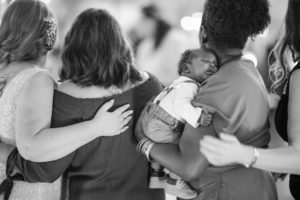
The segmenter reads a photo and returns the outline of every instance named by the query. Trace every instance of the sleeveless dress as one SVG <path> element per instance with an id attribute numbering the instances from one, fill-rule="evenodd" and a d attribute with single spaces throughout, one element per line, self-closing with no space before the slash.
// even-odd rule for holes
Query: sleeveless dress
<path id="1" fill-rule="evenodd" d="M 277 107 L 274 120 L 276 129 L 281 138 L 287 142 L 288 142 L 288 127 L 287 129 L 288 123 L 288 110 L 289 94 L 290 78 L 293 72 L 300 69 L 300 64 L 298 63 L 293 69 L 290 73 L 286 87 L 286 91 L 282 95 Z M 291 194 L 296 200 L 300 200 L 300 175 L 290 174 L 289 186 Z"/>
<path id="2" fill-rule="evenodd" d="M 22 91 L 27 82 L 37 73 L 44 70 L 36 67 L 34 68 L 26 69 L 18 74 L 7 84 L 5 88 L 2 96 L 0 99 L 0 142 L 14 146 L 16 146 L 15 134 L 16 112 L 17 114 L 18 104 Z M 51 184 L 47 183 L 28 183 L 21 181 L 16 181 L 9 200 L 59 200 L 61 191 L 61 179 L 58 179 L 57 181 Z M 6 163 L 0 163 L 0 183 L 6 179 Z M 3 200 L 3 195 L 1 195 L 0 200 Z"/>

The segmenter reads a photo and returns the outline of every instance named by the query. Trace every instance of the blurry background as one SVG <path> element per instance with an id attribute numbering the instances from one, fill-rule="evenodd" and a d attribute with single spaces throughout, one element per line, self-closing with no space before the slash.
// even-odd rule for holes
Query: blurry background
<path id="1" fill-rule="evenodd" d="M 177 62 L 179 59 L 179 55 L 185 48 L 194 48 L 199 47 L 198 36 L 198 32 L 200 24 L 204 0 L 105 0 L 43 0 L 51 9 L 58 21 L 58 36 L 55 48 L 51 53 L 47 63 L 47 68 L 52 72 L 54 77 L 58 80 L 58 72 L 61 65 L 60 56 L 65 36 L 71 25 L 75 17 L 82 11 L 87 8 L 105 8 L 119 21 L 124 31 L 128 36 L 134 48 L 137 58 L 136 62 L 138 67 L 150 71 L 160 78 L 163 83 L 167 85 L 175 78 L 177 70 Z M 270 50 L 273 46 L 279 35 L 286 10 L 287 4 L 287 0 L 270 0 L 271 8 L 271 23 L 267 30 L 253 40 L 249 40 L 246 48 L 247 56 L 253 60 L 262 75 L 268 89 L 270 86 L 270 82 L 268 76 L 267 57 Z M 161 18 L 171 25 L 171 29 L 175 34 L 168 34 L 169 40 L 161 43 L 161 47 L 153 48 L 151 41 L 145 42 L 150 37 L 152 24 L 143 17 L 141 7 L 149 4 L 153 4 L 157 6 Z M 292 199 L 289 194 L 287 182 L 288 178 L 277 181 L 279 200 L 285 200 Z M 286 145 L 278 138 L 273 125 L 271 126 L 272 136 L 271 147 L 275 146 Z M 0 0 L 0 20 L 3 13 L 11 0 Z M 276 99 L 270 93 L 270 102 L 273 109 L 276 107 Z M 274 121 L 271 114 L 271 122 Z M 171 196 L 167 199 L 173 199 Z"/>

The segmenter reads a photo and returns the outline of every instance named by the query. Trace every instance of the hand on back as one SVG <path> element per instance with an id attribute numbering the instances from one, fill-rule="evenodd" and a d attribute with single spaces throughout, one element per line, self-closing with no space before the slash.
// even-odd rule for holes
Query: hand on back
<path id="1" fill-rule="evenodd" d="M 95 129 L 99 129 L 99 136 L 112 136 L 117 135 L 127 130 L 128 128 L 128 124 L 131 120 L 133 111 L 128 109 L 130 105 L 128 104 L 127 104 L 116 109 L 112 112 L 107 111 L 113 106 L 115 100 L 111 100 L 103 105 L 97 112 L 95 116 L 92 120 L 95 125 Z"/>

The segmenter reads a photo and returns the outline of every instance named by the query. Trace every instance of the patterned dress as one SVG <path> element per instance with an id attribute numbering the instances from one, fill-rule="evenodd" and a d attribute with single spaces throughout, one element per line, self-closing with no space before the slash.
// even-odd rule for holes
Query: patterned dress
<path id="1" fill-rule="evenodd" d="M 15 76 L 6 86 L 3 94 L 0 100 L 0 142 L 15 146 L 16 145 L 15 132 L 16 115 L 18 108 L 18 103 L 24 87 L 27 82 L 37 73 L 43 70 L 36 67 L 24 70 Z M 55 182 L 50 184 L 48 183 L 28 183 L 20 181 L 20 182 L 16 181 L 9 200 L 59 200 L 61 192 L 61 179 L 59 179 Z M 6 163 L 0 163 L 0 182 L 2 182 L 6 177 L 5 173 Z M 3 200 L 3 195 L 1 195 L 0 200 Z"/>

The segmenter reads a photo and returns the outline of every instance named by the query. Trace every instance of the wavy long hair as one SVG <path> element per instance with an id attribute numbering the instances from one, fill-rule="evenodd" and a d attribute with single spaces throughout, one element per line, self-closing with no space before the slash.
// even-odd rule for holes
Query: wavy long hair
<path id="1" fill-rule="evenodd" d="M 275 46 L 271 52 L 269 56 L 269 75 L 272 82 L 271 89 L 274 94 L 281 95 L 285 92 L 286 85 L 289 75 L 290 71 L 293 66 L 295 62 L 299 60 L 299 58 L 296 58 L 295 52 L 300 53 L 300 11 L 299 13 L 300 7 L 300 0 L 289 0 L 286 14 L 285 19 L 285 32 L 283 36 L 277 42 Z"/>
<path id="2" fill-rule="evenodd" d="M 47 31 L 49 28 L 49 23 L 44 19 L 53 15 L 48 9 L 46 5 L 42 2 L 37 0 L 16 0 L 12 3 L 11 3 L 5 12 L 2 19 L 2 23 L 0 27 L 0 63 L 9 64 L 13 62 L 19 62 L 31 60 L 34 60 L 45 54 L 52 49 L 53 45 L 47 45 L 48 36 Z"/>

